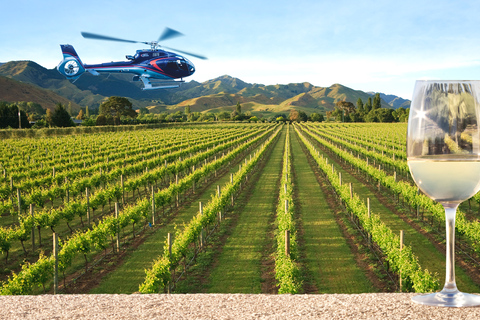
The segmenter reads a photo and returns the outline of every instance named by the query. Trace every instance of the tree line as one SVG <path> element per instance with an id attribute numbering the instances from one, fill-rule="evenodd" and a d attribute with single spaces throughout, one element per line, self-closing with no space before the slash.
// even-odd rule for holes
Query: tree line
<path id="1" fill-rule="evenodd" d="M 55 127 L 64 127 L 75 126 L 69 114 L 63 105 L 59 103 L 56 105 L 53 111 L 49 109 L 44 110 L 39 104 L 28 102 L 24 102 L 16 104 L 11 104 L 4 102 L 0 102 L 0 128 L 21 128 L 23 129 L 32 127 L 36 128 L 48 126 Z M 43 115 L 36 121 L 40 124 L 36 126 L 31 124 L 31 114 L 35 113 L 38 112 Z"/>
<path id="2" fill-rule="evenodd" d="M 408 120 L 409 108 L 406 109 L 402 107 L 397 109 L 385 108 L 381 108 L 381 100 L 380 95 L 378 92 L 373 98 L 369 97 L 365 103 L 359 97 L 355 106 L 353 103 L 345 101 L 337 101 L 334 111 L 327 111 L 327 119 L 333 118 L 337 121 L 342 122 L 405 122 Z"/>
<path id="3" fill-rule="evenodd" d="M 221 111 L 216 113 L 208 112 L 192 112 L 187 105 L 183 111 L 167 112 L 152 115 L 147 108 L 140 108 L 139 112 L 133 109 L 133 105 L 127 98 L 115 96 L 110 97 L 103 102 L 98 109 L 90 113 L 88 106 L 80 110 L 75 119 L 82 120 L 82 126 L 103 126 L 108 125 L 161 123 L 166 122 L 199 122 L 220 121 L 281 122 L 289 121 L 294 122 L 310 121 L 315 122 L 331 121 L 346 122 L 404 122 L 408 120 L 409 109 L 399 108 L 395 110 L 388 108 L 381 108 L 381 96 L 377 93 L 373 98 L 369 97 L 365 103 L 359 98 L 355 104 L 345 101 L 338 101 L 335 105 L 335 110 L 327 111 L 325 116 L 319 113 L 314 112 L 308 115 L 304 111 L 292 109 L 289 113 L 275 113 L 269 116 L 260 118 L 249 111 L 243 112 L 239 101 L 233 111 Z M 70 127 L 75 125 L 71 115 L 67 110 L 71 110 L 71 106 L 66 106 L 59 103 L 52 109 L 44 109 L 40 104 L 32 102 L 22 102 L 14 103 L 0 102 L 0 128 L 23 128 Z"/>

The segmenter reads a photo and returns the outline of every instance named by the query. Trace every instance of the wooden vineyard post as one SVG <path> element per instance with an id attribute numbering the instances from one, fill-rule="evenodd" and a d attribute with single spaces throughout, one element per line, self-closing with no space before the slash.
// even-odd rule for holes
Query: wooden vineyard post
<path id="1" fill-rule="evenodd" d="M 284 187 L 284 193 L 287 194 L 287 185 L 285 182 Z"/>
<path id="2" fill-rule="evenodd" d="M 416 208 L 417 214 L 417 219 L 419 218 L 420 212 L 419 213 L 420 209 L 420 205 L 418 203 Z M 417 193 L 418 195 L 420 194 L 420 190 L 417 186 Z M 480 211 L 480 207 L 479 205 L 479 209 Z M 422 219 L 423 221 L 423 216 Z"/>
<path id="3" fill-rule="evenodd" d="M 217 185 L 217 197 L 220 198 L 221 196 L 221 190 L 220 185 Z M 221 209 L 218 213 L 219 217 L 219 221 L 222 221 L 223 217 L 223 213 Z"/>
<path id="4" fill-rule="evenodd" d="M 54 231 L 53 236 L 53 254 L 55 262 L 54 265 L 54 294 L 57 294 L 58 292 L 58 237 L 56 233 Z"/>
<path id="5" fill-rule="evenodd" d="M 381 185 L 380 178 L 378 181 L 378 191 L 380 191 Z M 381 169 L 382 171 L 381 166 L 379 163 L 378 170 L 381 171 Z"/>
<path id="6" fill-rule="evenodd" d="M 234 196 L 232 192 L 231 199 L 231 205 L 233 208 L 234 204 Z M 230 183 L 233 184 L 233 175 L 231 172 L 230 177 Z"/>
<path id="7" fill-rule="evenodd" d="M 155 192 L 153 184 L 151 188 L 152 190 L 152 225 L 155 225 L 156 221 L 155 208 Z"/>
<path id="8" fill-rule="evenodd" d="M 172 251 L 172 237 L 171 233 L 168 233 L 167 236 L 167 242 L 169 255 L 169 259 L 171 259 Z M 168 283 L 167 288 L 167 293 L 170 294 L 171 292 L 172 283 L 174 279 L 174 274 L 172 274 L 171 279 Z M 170 271 L 172 271 L 171 269 Z"/>
<path id="9" fill-rule="evenodd" d="M 122 173 L 120 177 L 121 178 L 121 182 L 122 194 L 122 204 L 125 205 L 125 196 L 124 181 L 124 177 Z"/>
<path id="10" fill-rule="evenodd" d="M 200 233 L 200 249 L 202 249 L 204 245 L 204 230 L 203 227 Z M 203 215 L 203 206 L 202 202 L 199 202 L 199 209 L 200 215 Z"/>
<path id="11" fill-rule="evenodd" d="M 205 159 L 204 162 L 204 166 L 208 165 L 207 164 L 207 159 Z M 207 183 L 207 175 L 205 175 L 205 183 Z"/>
<path id="12" fill-rule="evenodd" d="M 349 183 L 350 199 L 353 199 L 353 187 L 351 182 Z M 353 221 L 354 216 L 353 211 L 351 211 L 351 218 Z"/>
<path id="13" fill-rule="evenodd" d="M 21 189 L 17 188 L 17 196 L 18 210 L 18 214 L 20 218 L 21 212 L 21 195 L 20 190 Z"/>
<path id="14" fill-rule="evenodd" d="M 370 222 L 371 217 L 370 200 L 370 198 L 367 198 L 367 209 L 368 219 Z M 371 235 L 372 234 L 368 233 L 368 242 L 370 245 L 371 241 Z"/>
<path id="15" fill-rule="evenodd" d="M 242 169 L 242 164 L 239 164 L 239 168 L 238 172 L 240 172 Z M 242 188 L 242 182 L 240 182 L 239 187 L 240 191 Z"/>
<path id="16" fill-rule="evenodd" d="M 36 251 L 35 250 L 35 235 L 34 228 L 35 230 L 35 225 L 34 220 L 35 222 L 34 215 L 34 204 L 30 204 L 30 214 L 32 218 L 32 227 L 31 231 L 32 247 L 32 252 Z"/>
<path id="17" fill-rule="evenodd" d="M 86 187 L 86 195 L 87 211 L 87 215 L 88 227 L 90 224 L 90 214 L 89 197 L 89 189 L 90 188 Z"/>
<path id="18" fill-rule="evenodd" d="M 400 230 L 400 251 L 404 250 L 403 249 L 404 241 L 404 230 Z M 400 270 L 399 275 L 399 287 L 401 293 L 402 291 L 402 275 Z"/>
<path id="19" fill-rule="evenodd" d="M 116 243 L 117 253 L 120 252 L 120 233 L 118 221 L 119 213 L 119 203 L 117 202 L 115 202 L 115 210 L 116 228 Z"/>
<path id="20" fill-rule="evenodd" d="M 290 255 L 290 232 L 289 230 L 285 230 L 285 254 L 288 258 Z"/>
<path id="21" fill-rule="evenodd" d="M 196 185 L 195 181 L 194 179 L 192 189 L 192 193 L 195 194 L 195 183 Z M 193 165 L 192 170 L 192 174 L 195 170 L 195 165 Z"/>
<path id="22" fill-rule="evenodd" d="M 285 214 L 289 213 L 288 212 L 289 205 L 288 200 L 287 198 L 285 201 Z"/>
<path id="23" fill-rule="evenodd" d="M 176 197 L 176 207 L 180 206 L 179 205 L 179 194 L 177 190 Z M 178 174 L 176 174 L 176 183 L 178 186 Z"/>

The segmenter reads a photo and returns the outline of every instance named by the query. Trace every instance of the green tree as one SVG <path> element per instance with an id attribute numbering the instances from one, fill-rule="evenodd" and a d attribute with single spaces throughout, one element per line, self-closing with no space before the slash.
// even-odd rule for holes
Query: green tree
<path id="1" fill-rule="evenodd" d="M 107 125 L 107 119 L 105 115 L 101 114 L 97 116 L 96 121 L 96 125 L 98 126 L 102 126 Z"/>
<path id="2" fill-rule="evenodd" d="M 19 110 L 18 106 L 14 104 L 9 105 L 9 104 L 3 101 L 0 105 L 0 128 L 9 128 L 7 127 L 15 128 L 19 128 L 19 120 L 21 123 L 21 128 L 30 128 L 30 126 L 27 115 L 25 111 Z"/>
<path id="3" fill-rule="evenodd" d="M 310 122 L 311 121 L 318 122 L 323 122 L 324 120 L 324 116 L 320 114 L 316 113 L 311 113 L 309 117 Z"/>
<path id="4" fill-rule="evenodd" d="M 187 115 L 188 122 L 189 121 L 193 122 L 198 121 L 199 117 L 200 119 L 201 113 L 199 112 L 189 112 L 191 113 Z M 230 115 L 227 111 L 227 118 L 230 119 Z"/>
<path id="5" fill-rule="evenodd" d="M 170 114 L 167 116 L 166 120 L 172 122 L 182 122 L 187 120 L 186 114 L 185 116 L 182 111 L 177 111 L 177 112 Z"/>
<path id="6" fill-rule="evenodd" d="M 364 106 L 363 102 L 361 98 L 358 98 L 356 105 L 357 112 L 364 113 L 365 109 L 364 111 Z"/>
<path id="7" fill-rule="evenodd" d="M 381 108 L 377 109 L 371 110 L 364 120 L 367 122 L 395 122 L 395 118 L 393 114 L 394 110 L 389 108 Z"/>
<path id="8" fill-rule="evenodd" d="M 185 110 L 184 112 L 187 116 L 188 115 L 191 113 L 190 107 L 188 104 L 186 107 L 185 105 Z"/>
<path id="9" fill-rule="evenodd" d="M 376 109 L 380 109 L 381 107 L 381 101 L 380 94 L 378 93 L 376 93 L 374 97 L 373 102 L 372 109 L 374 110 Z"/>
<path id="10" fill-rule="evenodd" d="M 55 107 L 51 117 L 51 123 L 53 126 L 60 127 L 70 127 L 75 126 L 75 125 L 72 120 L 70 115 L 65 108 L 61 103 L 58 103 Z"/>
<path id="11" fill-rule="evenodd" d="M 74 113 L 73 112 L 72 106 L 71 102 L 69 102 L 66 108 L 67 112 L 70 114 Z"/>
<path id="12" fill-rule="evenodd" d="M 372 100 L 370 96 L 367 100 L 367 101 L 364 106 L 365 113 L 369 114 L 368 113 L 372 110 Z"/>
<path id="13" fill-rule="evenodd" d="M 139 108 L 139 114 L 142 115 L 148 114 L 150 113 L 148 108 L 144 107 L 140 107 L 142 108 Z"/>
<path id="14" fill-rule="evenodd" d="M 331 113 L 331 117 L 334 117 L 336 121 L 341 122 L 345 120 L 344 113 L 345 112 L 341 109 L 337 107 Z"/>
<path id="15" fill-rule="evenodd" d="M 94 119 L 90 118 L 86 118 L 82 123 L 82 126 L 87 126 L 89 127 L 94 126 L 96 125 L 96 121 Z"/>
<path id="16" fill-rule="evenodd" d="M 361 113 L 357 111 L 358 112 L 351 113 L 349 116 L 350 123 L 351 122 L 364 122 L 364 113 Z"/>
<path id="17" fill-rule="evenodd" d="M 308 115 L 303 111 L 299 111 L 299 121 L 303 121 L 304 122 L 308 120 Z"/>
<path id="18" fill-rule="evenodd" d="M 236 110 L 235 110 L 231 112 L 230 116 L 231 120 L 238 121 L 244 120 L 245 117 L 244 114 L 236 112 L 238 111 Z"/>
<path id="19" fill-rule="evenodd" d="M 242 114 L 240 102 L 237 102 L 235 111 L 237 112 L 237 116 L 238 115 Z"/>
<path id="20" fill-rule="evenodd" d="M 198 121 L 214 121 L 215 119 L 215 114 L 213 113 L 207 112 L 205 113 L 201 113 L 200 118 L 199 116 Z"/>
<path id="21" fill-rule="evenodd" d="M 33 102 L 18 102 L 17 105 L 20 110 L 25 112 L 28 116 L 29 121 L 34 121 L 38 120 L 45 115 L 46 111 L 45 110 L 40 104 Z"/>
<path id="22" fill-rule="evenodd" d="M 218 120 L 223 121 L 230 120 L 230 113 L 226 111 L 223 111 L 217 114 L 217 118 Z"/>
<path id="23" fill-rule="evenodd" d="M 52 113 L 51 109 L 46 109 L 46 110 L 45 120 L 50 127 L 52 124 L 52 117 L 53 111 Z"/>
<path id="24" fill-rule="evenodd" d="M 118 117 L 125 116 L 132 118 L 137 117 L 137 114 L 133 108 L 132 104 L 127 98 L 114 96 L 108 98 L 108 100 L 104 102 L 100 105 L 100 114 L 107 116 L 115 117 L 114 116 Z"/>
<path id="25" fill-rule="evenodd" d="M 406 109 L 402 107 L 399 108 L 393 111 L 393 115 L 396 121 L 401 122 L 406 122 L 408 119 L 408 110 L 410 109 Z"/>
<path id="26" fill-rule="evenodd" d="M 90 117 L 88 105 L 86 106 L 85 117 L 88 118 Z"/>

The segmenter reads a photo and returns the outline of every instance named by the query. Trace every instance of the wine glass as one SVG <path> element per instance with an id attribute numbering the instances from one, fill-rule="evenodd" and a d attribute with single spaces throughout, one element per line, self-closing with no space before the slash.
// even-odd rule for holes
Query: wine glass
<path id="1" fill-rule="evenodd" d="M 456 209 L 460 203 L 476 194 L 480 188 L 480 81 L 420 81 L 416 82 L 409 115 L 407 137 L 407 160 L 412 177 L 419 188 L 432 199 L 442 204 L 445 209 L 446 221 L 446 278 L 444 288 L 439 292 L 423 295 L 414 296 L 412 300 L 420 304 L 455 307 L 480 305 L 480 295 L 463 293 L 458 290 L 455 281 L 455 223 Z"/>

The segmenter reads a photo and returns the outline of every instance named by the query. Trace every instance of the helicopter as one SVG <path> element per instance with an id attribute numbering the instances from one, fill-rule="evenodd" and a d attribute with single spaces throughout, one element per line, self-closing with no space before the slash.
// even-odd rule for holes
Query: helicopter
<path id="1" fill-rule="evenodd" d="M 150 49 L 146 49 L 136 50 L 135 55 L 126 55 L 127 61 L 122 61 L 88 65 L 83 63 L 80 59 L 73 46 L 68 44 L 60 45 L 64 59 L 57 65 L 57 70 L 69 80 L 76 81 L 83 73 L 88 72 L 97 77 L 100 73 L 127 73 L 134 74 L 132 81 L 142 81 L 144 86 L 142 90 L 177 88 L 184 82 L 183 78 L 192 75 L 195 71 L 195 67 L 191 61 L 184 57 L 176 53 L 167 51 L 161 49 L 159 43 L 162 41 L 184 35 L 173 29 L 167 27 L 157 41 L 144 42 L 117 38 L 86 32 L 81 32 L 83 37 L 91 39 L 135 43 L 141 43 L 150 45 Z M 186 55 L 205 60 L 204 56 L 166 47 L 163 48 L 176 51 Z"/>

